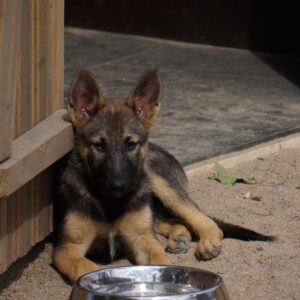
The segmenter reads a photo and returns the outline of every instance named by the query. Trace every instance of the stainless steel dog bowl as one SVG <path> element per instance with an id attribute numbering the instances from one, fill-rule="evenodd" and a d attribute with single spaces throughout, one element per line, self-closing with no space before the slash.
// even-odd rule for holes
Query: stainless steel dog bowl
<path id="1" fill-rule="evenodd" d="M 175 299 L 190 300 L 190 299 L 213 300 L 228 300 L 229 297 L 221 277 L 218 275 L 204 270 L 193 268 L 173 266 L 126 266 L 106 269 L 87 274 L 78 279 L 75 283 L 70 298 L 70 300 L 131 299 L 154 299 L 158 300 Z"/>

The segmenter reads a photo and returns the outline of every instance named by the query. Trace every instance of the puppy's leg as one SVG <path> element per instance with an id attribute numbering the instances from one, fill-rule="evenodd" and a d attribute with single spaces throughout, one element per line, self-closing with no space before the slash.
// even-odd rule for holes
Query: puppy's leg
<path id="1" fill-rule="evenodd" d="M 186 191 L 179 187 L 178 186 L 178 191 L 170 187 L 167 181 L 155 173 L 151 173 L 150 176 L 152 191 L 168 209 L 190 226 L 194 233 L 200 240 L 197 245 L 195 254 L 199 259 L 208 260 L 219 255 L 221 248 L 221 241 L 224 235 L 215 222 L 200 211 L 197 206 L 193 203 Z"/>
<path id="2" fill-rule="evenodd" d="M 160 234 L 168 238 L 168 240 L 167 244 L 166 251 L 172 253 L 186 253 L 190 247 L 190 243 L 192 239 L 192 236 L 190 232 L 185 225 L 181 224 L 180 220 L 173 219 L 169 219 L 159 224 L 155 227 L 155 231 Z"/>
<path id="3" fill-rule="evenodd" d="M 54 251 L 53 258 L 55 267 L 73 283 L 77 278 L 86 273 L 99 269 L 99 266 L 85 257 L 85 255 L 97 234 L 97 226 L 87 217 L 80 216 L 79 214 L 71 213 L 66 216 L 64 227 L 64 238 L 62 242 Z"/>
<path id="4" fill-rule="evenodd" d="M 147 206 L 140 210 L 128 213 L 116 222 L 115 226 L 116 230 L 121 237 L 126 246 L 132 254 L 134 259 L 137 264 L 170 264 L 170 260 L 166 255 L 162 246 L 159 241 L 155 238 L 152 227 L 152 213 L 150 208 Z"/>

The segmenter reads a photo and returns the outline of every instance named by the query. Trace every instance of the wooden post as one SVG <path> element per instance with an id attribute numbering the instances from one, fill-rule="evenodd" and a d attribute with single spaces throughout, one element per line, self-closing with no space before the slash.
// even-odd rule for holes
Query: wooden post
<path id="1" fill-rule="evenodd" d="M 21 36 L 17 62 L 17 96 L 15 120 L 15 137 L 20 136 L 46 118 L 63 107 L 63 98 L 64 46 L 64 0 L 3 0 L 7 3 L 17 2 L 20 10 L 20 24 Z M 52 195 L 51 188 L 53 167 L 40 174 L 10 196 L 0 199 L 0 272 L 5 271 L 9 265 L 21 256 L 26 254 L 30 247 L 50 233 L 52 228 Z M 8 52 L 15 47 L 8 47 Z"/>
<path id="2" fill-rule="evenodd" d="M 64 0 L 23 0 L 17 2 L 22 6 L 21 21 L 21 38 L 18 56 L 19 71 L 16 116 L 16 138 L 24 133 L 53 113 L 62 108 L 63 108 L 64 42 Z"/>
<path id="3" fill-rule="evenodd" d="M 20 9 L 18 0 L 0 0 L 0 162 L 6 159 L 10 156 L 12 143 L 14 136 L 15 110 L 16 98 L 17 58 L 18 45 L 20 34 L 20 28 L 19 24 L 20 18 Z"/>

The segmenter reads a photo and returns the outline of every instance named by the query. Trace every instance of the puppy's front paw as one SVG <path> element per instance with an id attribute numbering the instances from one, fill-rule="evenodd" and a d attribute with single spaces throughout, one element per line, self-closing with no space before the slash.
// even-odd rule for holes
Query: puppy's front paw
<path id="1" fill-rule="evenodd" d="M 164 254 L 155 254 L 150 257 L 150 259 L 149 263 L 152 265 L 170 265 L 171 263 L 170 259 Z"/>
<path id="2" fill-rule="evenodd" d="M 201 260 L 209 260 L 214 258 L 218 256 L 221 252 L 221 243 L 223 236 L 223 235 L 222 231 L 218 228 L 214 228 L 213 230 L 208 231 L 204 234 L 201 236 L 200 240 L 197 245 L 195 254 L 198 259 Z"/>
<path id="3" fill-rule="evenodd" d="M 172 239 L 169 238 L 168 243 L 166 249 L 167 252 L 172 253 L 178 254 L 179 253 L 186 253 L 190 247 L 190 245 L 191 243 L 189 238 L 185 235 L 179 235 Z"/>

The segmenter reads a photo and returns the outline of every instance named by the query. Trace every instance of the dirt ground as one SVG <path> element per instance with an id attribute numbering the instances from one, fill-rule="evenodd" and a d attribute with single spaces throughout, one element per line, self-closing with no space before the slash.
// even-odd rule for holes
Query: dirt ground
<path id="1" fill-rule="evenodd" d="M 241 169 L 261 180 L 261 184 L 257 185 L 236 184 L 232 185 L 223 185 L 209 178 L 209 173 L 197 178 L 193 178 L 190 184 L 190 192 L 192 197 L 199 205 L 204 212 L 229 222 L 251 228 L 266 234 L 275 235 L 278 240 L 272 243 L 256 242 L 246 242 L 229 239 L 224 239 L 222 252 L 220 256 L 211 261 L 205 262 L 197 261 L 193 254 L 195 243 L 187 254 L 169 255 L 174 264 L 198 267 L 219 273 L 223 278 L 232 299 L 281 299 L 299 299 L 300 285 L 300 161 L 300 150 L 284 150 L 274 155 L 259 158 L 253 162 L 240 165 L 236 169 Z M 50 299 L 63 300 L 68 299 L 72 287 L 55 271 L 51 264 L 52 245 L 47 242 L 38 245 L 25 257 L 16 262 L 8 271 L 0 276 L 0 299 Z M 260 202 L 243 198 L 249 192 L 254 196 L 262 197 Z M 122 261 L 117 264 L 126 264 L 126 261 Z"/>

